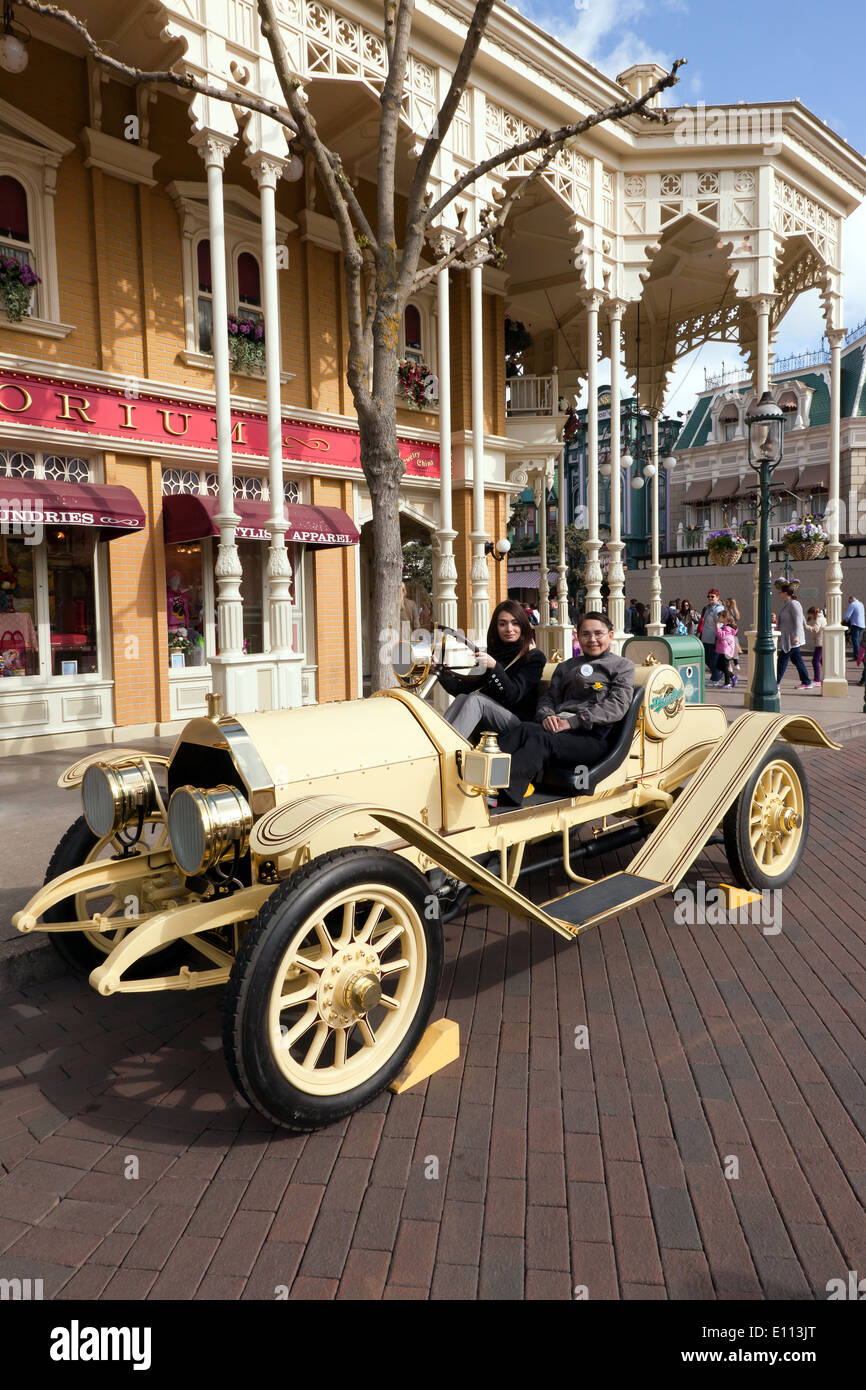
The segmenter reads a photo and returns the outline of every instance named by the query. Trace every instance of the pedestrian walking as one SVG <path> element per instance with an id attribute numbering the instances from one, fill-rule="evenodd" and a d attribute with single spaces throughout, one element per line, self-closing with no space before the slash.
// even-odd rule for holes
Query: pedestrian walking
<path id="1" fill-rule="evenodd" d="M 704 647 L 708 672 L 708 680 L 711 685 L 715 682 L 717 672 L 716 649 L 716 628 L 718 615 L 724 609 L 719 599 L 719 590 L 712 589 L 707 592 L 707 602 L 702 611 L 698 631 Z"/>
<path id="2" fill-rule="evenodd" d="M 813 688 L 813 683 L 810 679 L 802 657 L 802 650 L 805 640 L 805 625 L 802 607 L 795 595 L 795 591 L 792 586 L 784 585 L 779 587 L 780 595 L 786 599 L 779 612 L 779 648 L 777 660 L 777 684 L 780 691 L 782 678 L 790 660 L 792 661 L 800 677 L 800 684 L 795 688 L 799 690 L 809 690 Z"/>
<path id="3" fill-rule="evenodd" d="M 808 611 L 806 619 L 806 627 L 812 635 L 813 643 L 812 664 L 814 681 L 820 684 L 822 680 L 823 640 L 823 632 L 827 625 L 826 616 L 819 607 L 811 607 Z"/>
<path id="4" fill-rule="evenodd" d="M 864 617 L 864 602 L 853 595 L 849 595 L 849 604 L 842 621 L 848 626 L 852 650 L 852 659 L 859 663 L 861 659 L 860 652 L 866 621 Z"/>
<path id="5" fill-rule="evenodd" d="M 737 645 L 737 630 L 730 612 L 725 606 L 721 613 L 717 615 L 715 651 L 718 677 L 712 684 L 717 688 L 732 688 L 735 684 L 732 667 Z"/>

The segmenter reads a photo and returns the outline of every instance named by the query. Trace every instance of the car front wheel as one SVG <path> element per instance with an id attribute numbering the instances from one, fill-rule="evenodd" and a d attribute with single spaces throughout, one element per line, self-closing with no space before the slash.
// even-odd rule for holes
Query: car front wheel
<path id="1" fill-rule="evenodd" d="M 260 1113 L 285 1128 L 304 1131 L 328 1125 L 359 1109 L 394 1080 L 420 1041 L 434 1005 L 442 969 L 443 943 L 437 901 L 417 868 L 388 851 L 350 847 L 315 858 L 276 890 L 246 933 L 233 969 L 226 997 L 223 1037 L 227 1065 L 240 1092 Z"/>

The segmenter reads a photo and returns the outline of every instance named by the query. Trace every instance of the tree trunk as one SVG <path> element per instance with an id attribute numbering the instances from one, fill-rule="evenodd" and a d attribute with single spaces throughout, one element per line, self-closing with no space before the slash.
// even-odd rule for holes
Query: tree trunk
<path id="1" fill-rule="evenodd" d="M 399 512 L 400 484 L 404 469 L 397 445 L 396 414 L 392 396 L 390 404 L 374 399 L 368 408 L 358 410 L 361 460 L 372 503 L 373 591 L 370 621 L 372 668 L 372 692 L 396 684 L 391 667 L 392 645 L 398 635 L 401 604 L 402 561 Z"/>

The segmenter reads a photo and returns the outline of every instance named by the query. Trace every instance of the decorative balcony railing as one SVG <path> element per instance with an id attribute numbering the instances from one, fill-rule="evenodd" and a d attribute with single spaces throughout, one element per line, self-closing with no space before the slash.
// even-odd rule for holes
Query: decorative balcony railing
<path id="1" fill-rule="evenodd" d="M 532 376 L 523 375 L 511 377 L 506 380 L 506 416 L 549 416 L 554 414 L 558 405 L 554 375 Z"/>

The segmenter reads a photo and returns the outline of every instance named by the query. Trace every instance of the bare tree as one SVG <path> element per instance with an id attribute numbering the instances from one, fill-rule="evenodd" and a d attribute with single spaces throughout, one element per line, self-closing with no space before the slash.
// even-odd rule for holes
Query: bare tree
<path id="1" fill-rule="evenodd" d="M 477 0 L 448 91 L 418 158 L 404 215 L 398 221 L 396 178 L 399 124 L 406 83 L 415 0 L 383 0 L 383 23 L 388 65 L 380 98 L 375 225 L 367 218 L 342 167 L 340 156 L 324 144 L 303 94 L 303 77 L 292 70 L 272 0 L 257 0 L 259 18 L 285 102 L 285 109 L 253 95 L 240 86 L 221 88 L 185 72 L 140 70 L 102 51 L 81 20 L 61 7 L 32 0 L 17 0 L 20 6 L 69 26 L 81 37 L 93 59 L 110 71 L 138 83 L 168 83 L 266 116 L 285 127 L 313 161 L 339 232 L 348 307 L 349 345 L 346 372 L 358 419 L 362 467 L 372 501 L 375 556 L 372 631 L 379 634 L 396 627 L 400 607 L 401 553 L 398 507 L 400 485 L 405 469 L 398 449 L 395 399 L 401 322 L 407 299 L 448 265 L 460 269 L 503 260 L 502 233 L 512 208 L 568 143 L 595 126 L 637 113 L 649 120 L 666 122 L 666 113 L 649 105 L 659 92 L 676 84 L 682 58 L 640 97 L 619 102 L 552 131 L 546 130 L 500 151 L 468 170 L 433 202 L 429 187 L 436 157 L 451 126 L 489 22 L 495 0 Z M 475 233 L 460 238 L 449 252 L 421 268 L 421 256 L 454 200 L 486 175 L 533 154 L 538 157 L 497 206 L 492 206 Z M 373 652 L 373 689 L 391 684 L 393 679 L 379 641 Z"/>

